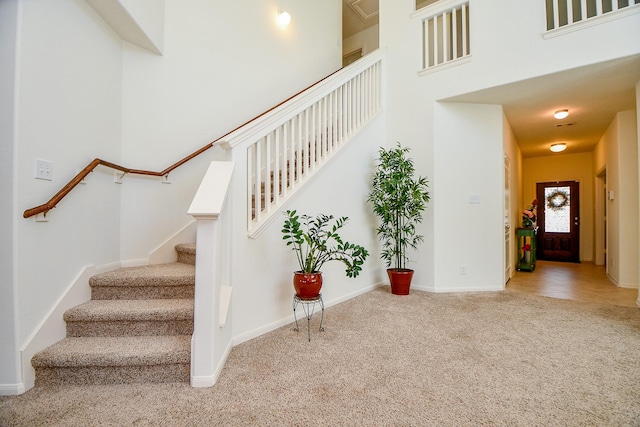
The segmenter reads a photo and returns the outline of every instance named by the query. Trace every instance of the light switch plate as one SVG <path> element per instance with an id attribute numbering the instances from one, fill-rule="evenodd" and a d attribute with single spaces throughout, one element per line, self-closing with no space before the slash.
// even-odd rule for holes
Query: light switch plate
<path id="1" fill-rule="evenodd" d="M 36 159 L 35 172 L 35 178 L 45 180 L 52 181 L 53 177 L 53 164 L 52 162 L 40 159 Z"/>
<path id="2" fill-rule="evenodd" d="M 471 204 L 480 204 L 480 195 L 476 194 L 469 194 L 468 199 L 468 203 Z"/>

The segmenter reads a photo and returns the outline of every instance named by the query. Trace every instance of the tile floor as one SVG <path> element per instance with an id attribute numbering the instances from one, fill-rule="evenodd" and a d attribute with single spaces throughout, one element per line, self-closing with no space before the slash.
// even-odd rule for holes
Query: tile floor
<path id="1" fill-rule="evenodd" d="M 592 263 L 571 263 L 544 261 L 537 261 L 534 272 L 517 271 L 506 285 L 506 291 L 532 293 L 555 298 L 604 303 L 608 304 L 631 307 L 638 307 L 638 289 L 633 289 L 617 287 L 608 277 L 604 266 L 597 266 Z"/>

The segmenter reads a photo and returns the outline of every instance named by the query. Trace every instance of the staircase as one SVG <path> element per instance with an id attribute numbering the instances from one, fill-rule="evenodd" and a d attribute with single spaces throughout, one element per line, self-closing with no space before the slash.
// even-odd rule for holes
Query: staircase
<path id="1" fill-rule="evenodd" d="M 50 347 L 34 355 L 31 362 L 36 372 L 35 385 L 94 384 L 148 383 L 190 382 L 191 340 L 193 325 L 195 271 L 195 244 L 182 244 L 176 246 L 179 262 L 138 267 L 123 268 L 90 277 L 91 300 L 68 311 L 63 315 L 67 325 L 67 337 Z"/>

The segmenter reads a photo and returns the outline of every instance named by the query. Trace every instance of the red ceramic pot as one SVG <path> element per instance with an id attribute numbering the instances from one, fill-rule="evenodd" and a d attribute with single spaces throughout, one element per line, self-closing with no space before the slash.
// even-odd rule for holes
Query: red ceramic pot
<path id="1" fill-rule="evenodd" d="M 386 270 L 387 272 L 391 287 L 392 294 L 399 295 L 408 295 L 410 292 L 410 286 L 414 270 L 410 269 L 401 269 L 391 268 Z"/>
<path id="2" fill-rule="evenodd" d="M 293 280 L 294 288 L 298 297 L 303 298 L 315 298 L 319 296 L 323 281 L 322 274 L 321 272 L 307 273 L 295 271 Z"/>

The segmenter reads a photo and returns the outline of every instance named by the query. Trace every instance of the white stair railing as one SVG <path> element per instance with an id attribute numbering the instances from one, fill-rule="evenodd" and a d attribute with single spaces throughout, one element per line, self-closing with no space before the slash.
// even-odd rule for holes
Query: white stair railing
<path id="1" fill-rule="evenodd" d="M 422 70 L 428 70 L 445 65 L 451 65 L 471 55 L 470 38 L 469 1 L 451 5 L 451 2 L 436 3 L 419 11 L 416 15 L 421 16 L 422 38 Z"/>
<path id="2" fill-rule="evenodd" d="M 246 181 L 247 228 L 250 237 L 256 237 L 266 225 L 280 214 L 284 204 L 316 175 L 351 138 L 359 130 L 381 110 L 382 51 L 376 51 L 334 74 L 292 99 L 224 138 L 222 145 L 228 149 L 246 149 L 247 174 Z M 235 160 L 242 157 L 234 155 Z"/>
<path id="3" fill-rule="evenodd" d="M 594 19 L 610 14 L 614 14 L 619 11 L 627 12 L 640 5 L 640 0 L 545 0 L 547 23 L 547 31 L 549 31 Z"/>

